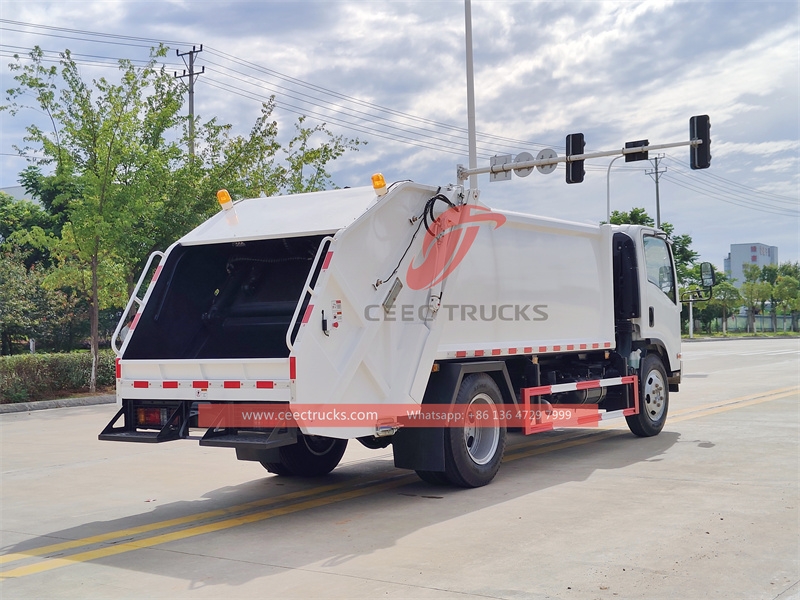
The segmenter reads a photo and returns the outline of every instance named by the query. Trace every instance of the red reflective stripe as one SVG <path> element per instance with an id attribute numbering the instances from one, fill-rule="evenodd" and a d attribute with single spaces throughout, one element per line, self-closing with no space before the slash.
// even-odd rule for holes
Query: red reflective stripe
<path id="1" fill-rule="evenodd" d="M 129 331 L 133 331 L 138 323 L 141 316 L 141 315 L 142 314 L 137 312 L 130 326 Z"/>
<path id="2" fill-rule="evenodd" d="M 515 348 L 509 348 L 508 352 L 510 353 L 508 354 L 515 354 L 517 353 L 517 349 Z"/>
<path id="3" fill-rule="evenodd" d="M 569 350 L 574 350 L 575 346 L 571 344 L 569 346 L 568 344 L 566 348 L 569 352 Z"/>
<path id="4" fill-rule="evenodd" d="M 595 423 L 598 423 L 602 418 L 599 412 L 596 414 L 582 416 L 578 416 L 577 420 L 577 424 L 580 425 Z"/>
<path id="5" fill-rule="evenodd" d="M 547 352 L 547 347 L 545 346 L 540 346 L 538 350 L 541 353 L 543 353 Z"/>
<path id="6" fill-rule="evenodd" d="M 223 386 L 226 389 L 237 389 L 241 388 L 241 382 L 239 381 L 224 381 Z"/>
<path id="7" fill-rule="evenodd" d="M 585 344 L 580 344 L 580 349 L 583 350 L 587 349 L 587 345 Z"/>
<path id="8" fill-rule="evenodd" d="M 595 380 L 591 381 L 581 381 L 576 383 L 576 390 L 580 390 L 596 388 L 602 387 L 601 386 L 600 380 Z"/>
<path id="9" fill-rule="evenodd" d="M 208 381 L 193 381 L 192 386 L 193 388 L 200 389 L 206 389 L 210 386 Z"/>
<path id="10" fill-rule="evenodd" d="M 552 386 L 542 386 L 531 388 L 525 388 L 529 398 L 532 396 L 544 395 L 548 395 L 552 393 Z"/>
<path id="11" fill-rule="evenodd" d="M 274 387 L 274 382 L 272 381 L 257 381 L 256 384 L 256 388 L 259 389 L 273 389 Z"/>
<path id="12" fill-rule="evenodd" d="M 630 416 L 636 414 L 636 410 L 635 408 L 632 408 L 628 409 L 623 409 L 622 414 L 625 416 Z"/>
<path id="13" fill-rule="evenodd" d="M 162 382 L 162 388 L 167 389 L 176 389 L 180 386 L 179 385 L 177 381 L 166 381 Z"/>
<path id="14" fill-rule="evenodd" d="M 156 282 L 162 270 L 162 265 L 159 264 L 156 269 L 154 273 L 153 277 L 151 281 L 151 285 Z"/>
<path id="15" fill-rule="evenodd" d="M 296 379 L 296 357 L 290 357 L 289 359 L 290 373 L 290 379 Z"/>
<path id="16" fill-rule="evenodd" d="M 333 251 L 329 251 L 326 255 L 323 263 L 322 268 L 324 270 L 328 268 L 330 264 L 333 255 Z"/>
<path id="17" fill-rule="evenodd" d="M 483 350 L 476 350 L 475 352 L 475 356 L 477 357 L 481 357 L 485 355 L 485 351 Z"/>
<path id="18" fill-rule="evenodd" d="M 136 388 L 148 388 L 149 386 L 149 382 L 147 381 L 134 381 L 133 383 L 133 387 Z"/>
<path id="19" fill-rule="evenodd" d="M 492 355 L 499 355 L 501 354 L 501 350 L 499 349 L 494 349 L 491 351 Z"/>
<path id="20" fill-rule="evenodd" d="M 593 349 L 598 349 L 600 345 L 598 344 L 600 343 L 593 343 L 592 346 Z"/>
<path id="21" fill-rule="evenodd" d="M 121 359 L 116 357 L 115 361 L 115 365 L 116 377 L 117 379 L 121 378 Z"/>
<path id="22" fill-rule="evenodd" d="M 305 324 L 309 322 L 310 317 L 313 310 L 313 305 L 309 304 L 306 310 L 302 319 L 302 324 Z"/>
<path id="23" fill-rule="evenodd" d="M 612 346 L 611 342 L 606 342 L 604 345 L 605 348 L 610 348 Z"/>
<path id="24" fill-rule="evenodd" d="M 561 346 L 559 345 L 560 346 L 555 346 L 553 347 L 553 351 L 559 351 L 561 350 Z"/>
<path id="25" fill-rule="evenodd" d="M 524 349 L 524 353 L 527 354 L 534 352 L 532 347 L 525 347 Z"/>
<path id="26" fill-rule="evenodd" d="M 467 354 L 466 351 L 457 351 L 456 353 L 456 357 L 458 358 L 462 357 L 466 357 Z"/>

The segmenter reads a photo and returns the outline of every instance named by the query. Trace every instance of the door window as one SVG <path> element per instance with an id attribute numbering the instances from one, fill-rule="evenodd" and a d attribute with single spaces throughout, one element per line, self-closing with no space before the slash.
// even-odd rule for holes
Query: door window
<path id="1" fill-rule="evenodd" d="M 674 272 L 670 251 L 667 243 L 664 239 L 653 236 L 644 236 L 645 260 L 648 280 L 655 285 L 667 296 L 675 303 L 676 301 L 676 296 Z"/>

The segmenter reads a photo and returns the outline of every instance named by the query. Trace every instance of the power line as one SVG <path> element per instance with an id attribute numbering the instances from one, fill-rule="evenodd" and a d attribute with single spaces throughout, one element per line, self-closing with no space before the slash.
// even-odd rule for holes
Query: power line
<path id="1" fill-rule="evenodd" d="M 221 68 L 218 74 L 252 87 L 274 91 L 276 107 L 372 136 L 416 147 L 465 156 L 467 129 L 450 124 L 439 122 L 366 101 L 302 80 L 206 46 L 208 53 L 234 65 L 277 80 L 269 81 L 247 72 L 206 59 L 203 63 Z M 752 188 L 706 171 L 692 171 L 690 175 L 681 162 L 667 154 L 666 159 L 679 166 L 674 175 L 665 175 L 664 179 L 681 187 L 737 206 L 784 216 L 797 217 L 798 199 Z M 149 47 L 144 44 L 165 44 L 188 45 L 183 41 L 168 41 L 142 37 L 103 33 L 0 19 L 0 30 L 80 41 L 136 47 Z M 482 159 L 487 159 L 500 148 L 541 147 L 561 147 L 478 132 L 482 142 Z M 206 77 L 204 81 L 212 87 L 255 101 L 264 102 L 266 98 L 256 92 Z M 119 59 L 89 54 L 72 54 L 80 64 L 99 67 L 118 67 Z M 9 56 L 9 50 L 20 47 L 0 45 L 0 56 Z M 285 98 L 320 109 L 316 110 L 286 102 Z M 606 170 L 601 166 L 587 165 L 587 170 Z M 127 58 L 134 65 L 147 62 Z M 47 62 L 58 62 L 45 56 Z M 440 130 L 431 133 L 431 127 Z"/>
<path id="2" fill-rule="evenodd" d="M 52 26 L 31 23 L 5 19 L 0 19 L 0 23 L 6 23 L 11 25 L 20 26 L 51 31 L 57 31 L 103 38 L 144 42 L 160 44 L 158 43 L 181 45 L 192 45 L 192 42 L 182 41 L 160 40 L 149 38 L 106 33 Z M 17 31 L 21 33 L 33 33 L 27 31 L 15 30 L 1 26 L 0 29 L 4 29 L 12 31 Z M 86 40 L 89 41 L 100 41 L 98 40 Z M 62 37 L 54 35 L 51 37 Z"/>
<path id="3" fill-rule="evenodd" d="M 301 80 L 237 57 L 210 47 L 206 47 L 207 52 L 234 63 L 274 77 L 300 87 L 328 96 L 363 106 L 379 112 L 383 112 L 423 124 L 466 134 L 466 129 L 450 124 L 439 122 L 368 102 Z M 119 40 L 142 41 L 152 43 L 179 44 L 185 44 L 185 42 L 166 41 L 140 37 L 109 34 L 49 26 L 42 26 L 34 24 L 0 19 L 0 23 L 7 23 L 52 31 L 59 31 L 73 34 L 88 35 L 105 39 L 91 39 L 37 32 L 37 34 L 97 43 L 116 43 L 108 40 Z M 514 144 L 516 149 L 518 146 L 546 148 L 552 145 L 538 142 L 533 142 L 478 132 L 478 136 L 487 141 L 493 140 Z M 33 33 L 1 26 L 0 28 L 21 33 Z M 120 45 L 131 45 L 126 42 Z"/>
<path id="4" fill-rule="evenodd" d="M 772 198 L 777 202 L 785 203 L 794 206 L 800 206 L 800 199 L 765 191 L 750 187 L 745 185 L 722 177 L 706 170 L 698 171 L 702 177 L 706 177 L 714 179 L 734 187 L 741 188 L 742 190 L 751 194 L 756 194 L 762 196 L 768 196 Z M 667 153 L 667 159 L 677 164 L 682 166 L 683 164 Z"/>
<path id="5" fill-rule="evenodd" d="M 761 212 L 796 218 L 800 217 L 800 213 L 790 211 L 786 209 L 754 203 L 749 203 L 737 198 L 729 196 L 725 196 L 712 190 L 699 187 L 678 179 L 670 175 L 665 175 L 663 179 L 685 189 L 699 193 L 707 197 L 713 198 L 729 204 Z"/>

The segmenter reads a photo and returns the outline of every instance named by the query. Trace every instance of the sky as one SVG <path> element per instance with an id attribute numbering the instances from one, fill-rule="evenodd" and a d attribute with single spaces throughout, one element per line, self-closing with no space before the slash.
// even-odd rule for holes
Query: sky
<path id="1" fill-rule="evenodd" d="M 472 0 L 472 19 L 478 166 L 488 166 L 491 156 L 552 149 L 563 157 L 567 133 L 584 133 L 587 153 L 620 149 L 628 141 L 647 139 L 653 144 L 689 141 L 689 117 L 707 113 L 711 122 L 711 168 L 691 171 L 688 146 L 660 152 L 658 192 L 662 219 L 693 239 L 692 249 L 721 269 L 730 244 L 758 242 L 779 247 L 780 262 L 800 260 L 800 10 L 797 2 L 516 2 Z M 199 117 L 232 124 L 234 132 L 247 135 L 264 101 L 274 94 L 282 140 L 289 140 L 299 115 L 306 115 L 309 124 L 325 123 L 334 133 L 368 142 L 330 165 L 331 176 L 337 187 L 369 185 L 372 173 L 382 172 L 388 182 L 410 179 L 435 186 L 456 182 L 456 165 L 468 163 L 464 0 L 411 2 L 369 1 L 222 2 L 163 0 L 157 2 L 0 0 L 0 86 L 4 91 L 14 84 L 8 65 L 14 53 L 24 54 L 37 44 L 51 56 L 70 48 L 86 77 L 115 77 L 115 59 L 147 60 L 150 47 L 159 41 L 169 45 L 168 68 L 181 71 L 186 67 L 175 54 L 204 46 L 198 54 L 194 109 Z M 604 221 L 608 193 L 613 211 L 641 207 L 656 216 L 655 161 L 630 162 L 600 158 L 587 162 L 584 183 L 567 185 L 563 164 L 552 173 L 491 183 L 487 174 L 478 177 L 482 201 L 492 207 L 588 223 Z M 15 154 L 27 125 L 42 120 L 35 111 L 22 111 L 15 117 L 0 112 L 0 187 L 14 186 L 27 161 Z"/>

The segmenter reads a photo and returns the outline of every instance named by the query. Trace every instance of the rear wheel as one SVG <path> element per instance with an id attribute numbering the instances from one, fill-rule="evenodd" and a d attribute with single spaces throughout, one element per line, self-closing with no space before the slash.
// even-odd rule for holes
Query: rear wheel
<path id="1" fill-rule="evenodd" d="M 272 473 L 283 476 L 291 476 L 312 477 L 325 475 L 333 470 L 339 463 L 345 451 L 348 440 L 306 435 L 298 432 L 298 438 L 297 443 L 279 448 L 280 462 L 271 462 L 261 461 L 262 466 Z"/>
<path id="2" fill-rule="evenodd" d="M 666 421 L 668 409 L 668 392 L 669 388 L 666 372 L 660 358 L 657 354 L 647 354 L 641 362 L 639 373 L 640 393 L 640 410 L 639 414 L 626 417 L 629 428 L 636 435 L 642 437 L 648 437 L 656 435 L 663 429 Z"/>
<path id="3" fill-rule="evenodd" d="M 502 402 L 502 395 L 495 381 L 486 373 L 468 375 L 463 380 L 455 401 L 459 413 L 464 415 L 463 426 L 448 427 L 445 431 L 445 475 L 452 484 L 462 487 L 478 487 L 488 484 L 497 473 L 504 453 L 506 441 L 506 427 L 502 419 L 498 418 L 497 412 Z"/>

